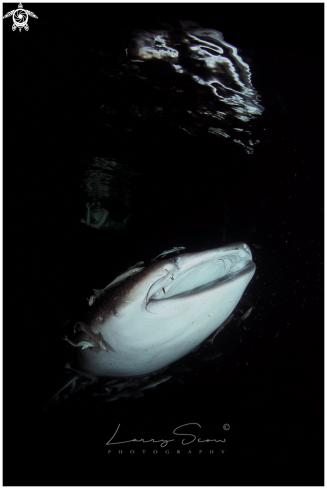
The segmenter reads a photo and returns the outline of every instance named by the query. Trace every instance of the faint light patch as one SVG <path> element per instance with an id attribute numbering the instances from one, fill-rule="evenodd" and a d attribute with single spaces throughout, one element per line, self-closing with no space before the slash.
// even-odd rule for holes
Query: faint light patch
<path id="1" fill-rule="evenodd" d="M 231 137 L 223 130 L 218 128 L 210 127 L 208 130 L 208 132 L 214 134 L 222 136 L 226 138 L 227 138 Z"/>
<path id="2" fill-rule="evenodd" d="M 139 68 L 145 73 L 150 69 L 154 69 L 153 61 L 160 62 L 154 66 L 157 74 L 156 85 L 163 83 L 160 79 L 160 63 L 163 63 L 161 71 L 167 75 L 167 69 L 163 67 L 168 63 L 177 76 L 175 84 L 171 76 L 172 72 L 168 73 L 171 86 L 168 88 L 179 94 L 180 100 L 175 98 L 174 106 L 179 114 L 182 109 L 188 118 L 189 131 L 193 133 L 204 131 L 224 137 L 230 137 L 247 151 L 251 153 L 258 140 L 253 142 L 244 129 L 263 113 L 264 108 L 260 104 L 260 98 L 251 81 L 251 72 L 249 66 L 238 53 L 237 48 L 225 41 L 222 33 L 214 29 L 203 28 L 197 24 L 189 22 L 180 22 L 180 28 L 175 28 L 149 31 L 139 30 L 134 32 L 132 45 L 127 51 L 131 61 L 143 61 Z M 234 140 L 233 129 L 239 130 L 239 137 Z M 195 118 L 201 116 L 201 123 L 194 124 Z M 239 128 L 240 122 L 244 124 L 244 128 Z M 183 125 L 184 131 L 186 124 L 184 119 Z M 162 75 L 163 81 L 167 77 Z M 190 106 L 185 108 L 187 102 Z M 176 125 L 182 125 L 172 122 Z"/>
<path id="3" fill-rule="evenodd" d="M 107 200 L 119 202 L 126 208 L 130 208 L 133 178 L 137 173 L 125 164 L 121 164 L 112 158 L 94 157 L 88 164 L 85 170 L 81 187 L 87 195 L 88 199 L 100 199 L 102 205 Z"/>

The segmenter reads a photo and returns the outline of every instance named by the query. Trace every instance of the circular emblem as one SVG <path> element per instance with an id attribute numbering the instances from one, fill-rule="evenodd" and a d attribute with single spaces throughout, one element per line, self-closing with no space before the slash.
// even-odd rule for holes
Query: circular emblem
<path id="1" fill-rule="evenodd" d="M 20 29 L 24 27 L 27 24 L 28 20 L 28 16 L 27 12 L 23 9 L 16 9 L 13 15 L 13 21 L 16 27 Z"/>
<path id="2" fill-rule="evenodd" d="M 227 431 L 230 429 L 230 425 L 228 424 L 224 424 L 223 427 L 224 430 Z"/>

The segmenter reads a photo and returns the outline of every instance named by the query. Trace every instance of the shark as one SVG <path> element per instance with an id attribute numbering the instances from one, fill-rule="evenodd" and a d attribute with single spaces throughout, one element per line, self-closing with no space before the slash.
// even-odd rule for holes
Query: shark
<path id="1" fill-rule="evenodd" d="M 232 314 L 254 274 L 256 269 L 249 246 L 244 243 L 238 242 L 212 249 L 183 254 L 153 262 L 106 292 L 93 307 L 87 320 L 76 323 L 85 327 L 74 328 L 77 335 L 74 341 L 86 345 L 89 341 L 90 347 L 74 348 L 76 368 L 93 376 L 132 379 L 164 371 L 168 366 L 191 352 L 222 325 Z M 111 347 L 104 349 L 103 344 Z"/>

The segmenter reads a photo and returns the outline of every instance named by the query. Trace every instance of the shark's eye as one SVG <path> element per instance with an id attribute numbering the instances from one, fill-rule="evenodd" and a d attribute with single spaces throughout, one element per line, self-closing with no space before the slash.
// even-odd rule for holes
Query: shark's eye
<path id="1" fill-rule="evenodd" d="M 181 256 L 177 256 L 177 257 L 172 258 L 170 261 L 174 263 L 174 264 L 178 269 L 181 267 L 179 266 L 183 264 L 183 258 Z"/>

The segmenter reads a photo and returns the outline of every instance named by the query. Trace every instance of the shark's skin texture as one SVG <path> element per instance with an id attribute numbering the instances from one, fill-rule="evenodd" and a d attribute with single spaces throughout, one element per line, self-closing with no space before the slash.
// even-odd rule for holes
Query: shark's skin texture
<path id="1" fill-rule="evenodd" d="M 108 351 L 92 348 L 78 350 L 76 360 L 79 369 L 96 376 L 121 377 L 133 378 L 159 371 L 192 351 L 218 328 L 233 312 L 255 272 L 255 265 L 252 261 L 252 255 L 249 247 L 243 243 L 234 243 L 227 246 L 205 251 L 182 254 L 172 258 L 154 262 L 137 274 L 130 277 L 118 287 L 108 292 L 97 305 L 92 306 L 92 314 L 85 323 L 95 335 L 101 334 L 106 342 L 113 348 Z M 88 340 L 85 332 L 80 332 L 76 341 Z"/>

